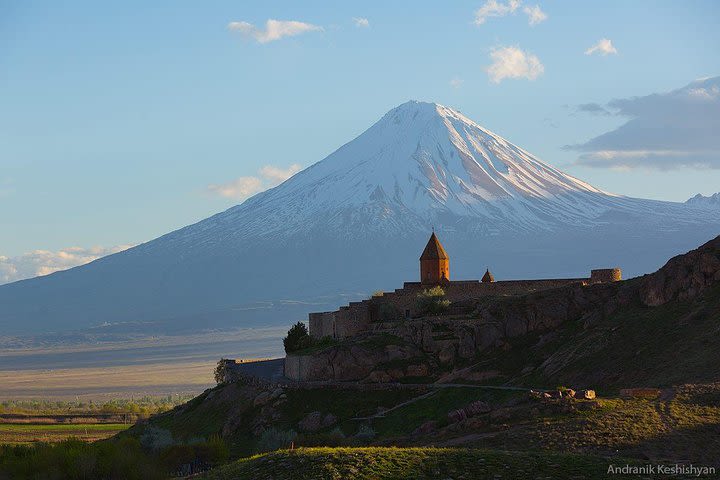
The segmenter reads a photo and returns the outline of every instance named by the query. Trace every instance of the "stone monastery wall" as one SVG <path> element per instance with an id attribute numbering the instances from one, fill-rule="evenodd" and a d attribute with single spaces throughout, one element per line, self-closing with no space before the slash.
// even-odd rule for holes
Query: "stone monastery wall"
<path id="1" fill-rule="evenodd" d="M 309 328 L 311 336 L 318 338 L 329 336 L 339 339 L 350 337 L 368 329 L 369 323 L 382 321 L 417 317 L 419 313 L 416 307 L 417 296 L 423 289 L 432 288 L 432 285 L 424 285 L 419 282 L 406 282 L 403 288 L 390 292 L 386 292 L 381 296 L 357 302 L 352 302 L 336 311 L 309 314 Z M 590 283 L 588 278 L 570 279 L 522 280 L 490 282 L 486 283 L 477 280 L 444 282 L 440 285 L 445 292 L 445 297 L 453 303 L 471 300 L 490 295 L 515 295 L 556 288 L 568 285 Z"/>
<path id="2" fill-rule="evenodd" d="M 468 302 L 485 296 L 516 295 L 562 287 L 567 285 L 617 281 L 621 279 L 621 272 L 619 268 L 591 270 L 590 278 L 502 281 L 495 282 L 488 269 L 482 280 L 449 281 L 449 257 L 433 230 L 433 232 L 420 258 L 420 277 L 422 282 L 406 282 L 403 287 L 392 292 L 385 292 L 380 296 L 357 302 L 353 302 L 333 312 L 309 313 L 310 335 L 316 338 L 328 336 L 338 339 L 351 337 L 369 329 L 371 322 L 395 321 L 420 316 L 422 312 L 417 311 L 417 296 L 424 290 L 438 285 L 442 287 L 445 293 L 445 298 L 451 302 L 451 308 L 460 311 L 468 307 Z"/>

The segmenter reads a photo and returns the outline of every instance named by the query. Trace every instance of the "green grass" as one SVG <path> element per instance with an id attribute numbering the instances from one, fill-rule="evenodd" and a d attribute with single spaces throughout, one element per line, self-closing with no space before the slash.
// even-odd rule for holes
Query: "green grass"
<path id="1" fill-rule="evenodd" d="M 484 390 L 472 388 L 442 388 L 432 395 L 392 411 L 385 416 L 373 420 L 371 425 L 381 436 L 395 436 L 408 434 L 424 423 L 431 420 L 437 421 L 440 426 L 447 424 L 447 415 L 450 411 L 461 408 L 476 400 L 482 400 L 491 403 L 497 403 L 502 402 L 513 396 L 517 396 L 518 392 L 491 390 Z"/>
<path id="2" fill-rule="evenodd" d="M 56 443 L 72 437 L 78 438 L 89 441 L 94 441 L 110 437 L 129 428 L 130 424 L 99 423 L 93 424 L 65 424 L 61 423 L 45 424 L 0 423 L 0 444 L 26 444 L 40 442 Z"/>
<path id="3" fill-rule="evenodd" d="M 271 479 L 314 480 L 351 478 L 356 480 L 373 479 L 512 479 L 516 480 L 550 478 L 607 479 L 606 472 L 610 464 L 628 464 L 626 460 L 615 459 L 611 460 L 593 456 L 519 452 L 508 452 L 467 449 L 370 447 L 366 448 L 303 448 L 292 451 L 284 450 L 243 459 L 224 467 L 218 468 L 201 477 L 210 480 Z"/>
<path id="4" fill-rule="evenodd" d="M 119 480 L 151 480 L 167 478 L 166 470 L 157 459 L 151 458 L 141 448 L 139 442 L 129 439 L 116 442 L 109 441 L 90 443 L 76 439 L 68 439 L 54 444 L 40 443 L 29 445 L 0 445 L 0 479 L 6 480 L 23 479 L 96 479 Z"/>
<path id="5" fill-rule="evenodd" d="M 282 414 L 282 421 L 278 424 L 284 428 L 297 428 L 296 424 L 309 413 L 315 411 L 334 414 L 346 433 L 353 433 L 358 423 L 352 420 L 353 418 L 369 416 L 377 413 L 379 407 L 387 409 L 424 393 L 414 389 L 382 390 L 367 392 L 359 392 L 355 390 L 342 390 L 300 389 L 287 391 L 288 401 L 279 408 Z"/>
<path id="6" fill-rule="evenodd" d="M 128 424 L 10 424 L 0 423 L 0 432 L 6 431 L 15 432 L 56 432 L 60 431 L 64 432 L 101 431 L 123 431 L 131 426 Z"/>
<path id="7" fill-rule="evenodd" d="M 472 430 L 461 430 L 452 434 L 458 438 L 471 433 L 484 433 L 481 439 L 468 441 L 465 445 L 490 448 L 520 450 L 524 449 L 560 452 L 591 453 L 601 455 L 619 455 L 631 458 L 649 458 L 656 462 L 661 461 L 716 465 L 720 448 L 720 404 L 700 405 L 693 403 L 693 399 L 710 397 L 720 392 L 720 384 L 710 385 L 690 385 L 679 387 L 674 398 L 667 400 L 600 398 L 594 401 L 559 401 L 543 402 L 537 401 L 522 403 L 509 408 L 509 418 L 494 422 L 490 421 L 483 427 Z"/>

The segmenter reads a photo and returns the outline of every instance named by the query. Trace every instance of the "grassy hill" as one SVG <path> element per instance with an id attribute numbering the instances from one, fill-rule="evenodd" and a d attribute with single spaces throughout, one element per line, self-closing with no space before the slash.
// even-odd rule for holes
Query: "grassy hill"
<path id="1" fill-rule="evenodd" d="M 355 389 L 287 389 L 283 399 L 278 398 L 276 404 L 254 405 L 254 399 L 263 392 L 252 386 L 232 384 L 220 386 L 206 393 L 194 403 L 157 417 L 122 434 L 137 437 L 141 444 L 148 444 L 148 438 L 158 437 L 175 444 L 192 444 L 204 435 L 222 435 L 234 459 L 279 448 L 325 446 L 331 447 L 410 446 L 466 447 L 531 452 L 542 457 L 559 453 L 631 458 L 656 462 L 692 462 L 698 464 L 717 465 L 720 457 L 720 384 L 693 384 L 666 389 L 656 399 L 622 398 L 615 395 L 590 400 L 566 399 L 532 399 L 526 391 L 500 390 L 478 387 L 414 388 L 360 393 Z M 488 403 L 489 411 L 458 421 L 450 418 L 448 414 L 478 400 Z M 334 423 L 311 432 L 302 428 L 302 420 L 314 411 L 337 418 Z"/>
<path id="2" fill-rule="evenodd" d="M 607 478 L 608 460 L 599 457 L 579 455 L 545 454 L 479 450 L 475 449 L 367 447 L 363 448 L 304 448 L 293 450 L 283 450 L 251 457 L 217 469 L 202 477 L 209 480 L 271 479 L 306 480 L 351 478 L 358 479 L 435 479 L 442 478 L 465 479 L 514 479 L 563 478 L 592 479 Z"/>

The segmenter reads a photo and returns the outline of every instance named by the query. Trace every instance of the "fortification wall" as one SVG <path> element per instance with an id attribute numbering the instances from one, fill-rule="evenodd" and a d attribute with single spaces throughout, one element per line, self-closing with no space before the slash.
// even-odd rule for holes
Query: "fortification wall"
<path id="1" fill-rule="evenodd" d="M 321 338 L 325 336 L 335 337 L 334 325 L 336 324 L 336 317 L 338 312 L 318 312 L 309 314 L 309 330 L 311 335 L 316 338 Z"/>
<path id="2" fill-rule="evenodd" d="M 352 302 L 346 307 L 341 308 L 336 316 L 335 331 L 335 338 L 346 338 L 357 334 L 366 329 L 367 324 L 372 320 L 372 316 L 370 312 L 371 308 L 371 300 L 366 300 L 359 302 Z"/>
<path id="3" fill-rule="evenodd" d="M 318 338 L 329 336 L 336 338 L 347 338 L 366 330 L 371 322 L 390 321 L 419 316 L 416 305 L 418 294 L 429 287 L 418 282 L 406 282 L 402 288 L 382 295 L 358 302 L 353 302 L 334 312 L 311 313 L 309 319 L 311 336 Z M 516 295 L 557 288 L 573 284 L 587 283 L 589 279 L 566 279 L 516 280 L 483 283 L 477 280 L 445 282 L 441 284 L 447 299 L 454 303 L 472 300 L 490 295 Z"/>
<path id="4" fill-rule="evenodd" d="M 307 373 L 309 369 L 309 364 L 313 357 L 309 356 L 287 354 L 284 363 L 284 376 L 292 380 L 299 381 L 303 381 L 307 380 Z"/>

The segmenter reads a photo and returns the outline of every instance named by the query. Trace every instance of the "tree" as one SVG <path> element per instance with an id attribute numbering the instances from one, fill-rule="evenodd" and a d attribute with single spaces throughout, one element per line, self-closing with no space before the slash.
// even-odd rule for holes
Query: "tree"
<path id="1" fill-rule="evenodd" d="M 419 311 L 424 314 L 437 314 L 445 312 L 450 305 L 450 301 L 445 298 L 445 292 L 439 285 L 430 289 L 426 289 L 417 295 L 416 305 Z"/>
<path id="2" fill-rule="evenodd" d="M 306 325 L 302 322 L 298 322 L 290 328 L 287 335 L 283 340 L 284 349 L 286 353 L 290 353 L 310 347 L 312 343 L 311 338 L 309 335 Z"/>
<path id="3" fill-rule="evenodd" d="M 227 361 L 225 358 L 221 358 L 218 362 L 215 368 L 214 373 L 215 382 L 219 384 L 224 382 L 226 377 L 227 369 Z"/>

